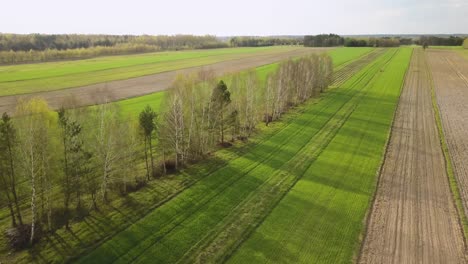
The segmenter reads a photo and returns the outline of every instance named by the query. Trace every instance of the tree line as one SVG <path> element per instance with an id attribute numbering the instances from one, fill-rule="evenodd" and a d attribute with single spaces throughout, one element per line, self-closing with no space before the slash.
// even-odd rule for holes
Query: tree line
<path id="1" fill-rule="evenodd" d="M 414 44 L 424 46 L 461 46 L 463 43 L 463 38 L 455 36 L 444 37 L 432 36 L 408 37 L 399 36 L 391 37 L 348 37 L 344 38 L 335 34 L 322 34 L 313 36 L 309 35 L 304 36 L 304 46 L 309 47 L 331 47 L 335 46 L 356 47 L 397 47 L 401 45 L 412 45 Z"/>
<path id="2" fill-rule="evenodd" d="M 57 60 L 86 58 L 98 56 L 137 53 L 170 50 L 197 49 L 220 48 L 228 47 L 228 43 L 221 41 L 217 37 L 208 35 L 204 36 L 183 35 L 167 36 L 153 36 L 145 35 L 141 36 L 123 35 L 83 35 L 67 34 L 61 35 L 29 34 L 25 35 L 17 34 L 0 34 L 0 63 L 13 63 L 36 62 Z"/>
<path id="3" fill-rule="evenodd" d="M 415 44 L 423 46 L 461 46 L 463 43 L 464 39 L 460 37 L 456 36 L 443 37 L 433 36 L 422 36 L 417 40 L 416 39 Z"/>
<path id="4" fill-rule="evenodd" d="M 116 197 L 124 196 L 143 187 L 150 181 L 176 171 L 191 163 L 208 157 L 209 153 L 221 147 L 228 147 L 235 141 L 248 139 L 261 122 L 268 124 L 277 120 L 291 108 L 319 95 L 331 83 L 333 68 L 331 58 L 327 55 L 312 55 L 281 62 L 273 72 L 269 74 L 264 82 L 260 82 L 254 70 L 226 76 L 228 82 L 216 79 L 212 71 L 203 71 L 187 76 L 179 75 L 168 90 L 158 113 L 150 106 L 146 106 L 136 118 L 123 121 L 121 112 L 115 104 L 108 103 L 88 108 L 74 108 L 72 98 L 67 104 L 68 109 L 62 107 L 55 111 L 51 110 L 45 101 L 39 98 L 18 102 L 15 119 L 4 113 L 0 122 L 0 204 L 10 214 L 11 226 L 5 233 L 12 247 L 19 248 L 34 244 L 45 234 L 61 228 L 69 229 L 71 221 L 76 221 L 80 212 L 96 210 Z"/>
<path id="5" fill-rule="evenodd" d="M 33 62 L 41 62 L 59 60 L 90 58 L 100 56 L 129 54 L 173 50 L 196 49 L 205 49 L 235 47 L 257 47 L 281 45 L 302 45 L 304 40 L 300 37 L 233 37 L 228 40 L 224 41 L 214 36 L 209 35 L 203 36 L 183 35 L 167 36 L 156 36 L 144 35 L 140 36 L 126 35 L 91 35 L 69 34 L 58 35 L 36 34 L 29 34 L 25 35 L 17 34 L 0 34 L 0 64 L 9 64 Z"/>
<path id="6" fill-rule="evenodd" d="M 245 36 L 243 37 L 234 37 L 230 38 L 229 42 L 232 47 L 261 47 L 268 46 L 289 45 L 303 45 L 303 39 L 299 37 L 251 37 Z"/>
<path id="7" fill-rule="evenodd" d="M 0 51 L 28 51 L 33 50 L 37 51 L 52 50 L 63 50 L 99 47 L 112 47 L 121 44 L 144 44 L 158 47 L 164 50 L 191 48 L 204 48 L 206 45 L 221 44 L 223 43 L 215 36 L 208 35 L 204 36 L 186 35 L 177 35 L 171 36 L 163 35 L 157 36 L 143 35 L 139 36 L 131 35 L 95 35 L 73 34 L 47 35 L 49 34 L 0 34 Z"/>
<path id="8" fill-rule="evenodd" d="M 304 36 L 304 46 L 307 47 L 327 47 L 342 46 L 344 43 L 344 38 L 338 35 L 334 34 L 321 34 L 319 35 L 308 35 Z"/>
<path id="9" fill-rule="evenodd" d="M 370 38 L 346 38 L 344 42 L 344 46 L 347 47 L 396 47 L 400 46 L 401 42 L 402 42 L 400 38 L 396 38 L 386 37 L 376 38 L 372 37 Z M 407 39 L 404 43 L 408 43 Z"/>

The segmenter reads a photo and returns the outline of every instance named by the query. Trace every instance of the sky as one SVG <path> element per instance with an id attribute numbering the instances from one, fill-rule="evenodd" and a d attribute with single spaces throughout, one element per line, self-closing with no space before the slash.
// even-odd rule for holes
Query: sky
<path id="1" fill-rule="evenodd" d="M 221 36 L 244 35 L 266 36 L 271 35 L 298 35 L 328 33 L 335 33 L 343 35 L 362 34 L 435 34 L 468 33 L 468 0 L 305 0 L 232 0 L 228 1 L 218 0 L 167 0 L 163 1 L 151 0 L 18 0 L 1 0 L 0 33 L 58 33 L 158 35 L 163 34 L 188 34 L 203 35 L 207 34 Z"/>

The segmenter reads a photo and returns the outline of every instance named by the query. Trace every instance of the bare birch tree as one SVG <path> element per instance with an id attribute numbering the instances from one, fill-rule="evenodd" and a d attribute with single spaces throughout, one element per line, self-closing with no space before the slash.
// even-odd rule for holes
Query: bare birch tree
<path id="1" fill-rule="evenodd" d="M 51 182 L 49 176 L 49 166 L 50 151 L 49 146 L 50 142 L 49 137 L 49 131 L 54 121 L 54 117 L 47 104 L 44 100 L 38 98 L 34 98 L 29 101 L 20 101 L 17 106 L 17 120 L 21 166 L 23 173 L 29 177 L 31 189 L 31 230 L 30 243 L 34 242 L 37 221 L 42 222 L 41 218 L 38 219 L 38 209 L 37 202 L 39 192 L 41 195 L 41 215 L 46 215 L 49 229 L 51 224 L 51 215 L 50 196 Z"/>

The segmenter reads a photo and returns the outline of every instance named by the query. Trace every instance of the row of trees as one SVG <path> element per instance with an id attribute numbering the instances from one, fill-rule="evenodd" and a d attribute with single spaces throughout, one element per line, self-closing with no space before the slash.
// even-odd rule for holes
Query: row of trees
<path id="1" fill-rule="evenodd" d="M 323 35 L 309 36 L 304 36 L 304 46 L 309 47 L 330 47 L 335 46 L 358 47 L 397 47 L 401 45 L 413 45 L 413 44 L 425 46 L 433 45 L 446 46 L 460 46 L 463 42 L 463 38 L 454 36 L 444 37 L 433 36 L 409 37 L 395 36 L 397 37 L 348 37 L 344 38 L 335 34 L 321 34 Z"/>
<path id="2" fill-rule="evenodd" d="M 13 246 L 19 247 L 33 243 L 39 239 L 42 232 L 50 232 L 61 227 L 69 228 L 70 222 L 82 210 L 99 210 L 101 204 L 106 204 L 114 197 L 139 189 L 152 179 L 178 169 L 190 162 L 202 159 L 210 152 L 221 146 L 226 148 L 232 141 L 248 139 L 262 120 L 267 124 L 278 119 L 290 108 L 316 96 L 328 86 L 332 77 L 332 62 L 328 55 L 311 55 L 303 58 L 281 62 L 276 70 L 267 76 L 265 83 L 259 83 L 256 71 L 243 72 L 228 76 L 228 84 L 223 81 L 216 81 L 213 72 L 202 71 L 195 75 L 178 76 L 169 90 L 158 114 L 149 106 L 143 109 L 138 118 L 124 121 L 116 104 L 104 104 L 89 108 L 73 108 L 73 103 L 67 103 L 68 109 L 62 108 L 55 112 L 50 109 L 45 101 L 37 98 L 19 102 L 14 120 L 4 113 L 0 124 L 0 205 L 10 213 L 12 227 L 7 234 Z"/>
<path id="3" fill-rule="evenodd" d="M 232 47 L 257 47 L 268 46 L 289 45 L 303 45 L 303 39 L 299 37 L 233 37 L 228 41 Z"/>
<path id="4" fill-rule="evenodd" d="M 319 35 L 314 35 L 316 36 L 308 35 L 304 36 L 304 46 L 307 47 L 327 47 L 342 46 L 344 43 L 344 38 L 338 35 L 334 34 L 321 34 Z"/>
<path id="5" fill-rule="evenodd" d="M 302 103 L 311 97 L 316 96 L 328 86 L 332 78 L 333 65 L 330 57 L 313 55 L 294 60 L 281 62 L 276 71 L 268 75 L 264 84 L 259 84 L 256 72 L 252 71 L 235 74 L 230 77 L 229 90 L 226 83 L 222 81 L 215 83 L 211 72 L 202 72 L 197 76 L 179 76 L 174 83 L 173 87 L 168 92 L 162 108 L 158 139 L 165 165 L 169 159 L 176 170 L 188 162 L 199 160 L 218 145 L 225 146 L 238 139 L 244 140 L 251 136 L 257 125 L 262 120 L 267 125 L 271 122 L 277 120 L 290 108 Z"/>
<path id="6" fill-rule="evenodd" d="M 228 47 L 228 43 L 222 41 L 215 37 L 210 35 L 204 36 L 182 35 L 168 36 L 135 36 L 125 35 L 121 36 L 115 35 L 55 35 L 33 34 L 26 35 L 12 34 L 0 34 L 0 63 L 11 63 L 36 62 L 57 60 L 86 58 L 98 56 L 124 54 L 150 52 L 165 50 L 200 49 Z"/>
<path id="7" fill-rule="evenodd" d="M 417 41 L 416 39 L 415 44 L 419 45 L 434 46 L 461 46 L 463 43 L 464 39 L 460 37 L 454 36 L 445 37 L 431 36 L 421 36 Z"/>
<path id="8" fill-rule="evenodd" d="M 401 42 L 401 38 L 392 38 L 388 37 L 376 38 L 370 37 L 372 38 L 346 38 L 344 44 L 344 46 L 349 47 L 396 47 L 400 46 Z M 406 44 L 410 44 L 407 39 L 403 39 Z"/>
<path id="9" fill-rule="evenodd" d="M 208 35 L 204 36 L 184 35 L 177 35 L 171 36 L 163 35 L 157 36 L 143 35 L 139 36 L 129 35 L 95 35 L 73 34 L 50 35 L 46 34 L 0 34 L 0 51 L 28 51 L 33 50 L 37 51 L 50 50 L 63 50 L 98 47 L 109 47 L 116 46 L 120 44 L 144 44 L 158 47 L 165 50 L 172 49 L 197 48 L 203 48 L 207 45 L 222 44 L 215 36 Z"/>
<path id="10" fill-rule="evenodd" d="M 139 53 L 160 51 L 160 47 L 144 44 L 120 44 L 110 47 L 103 47 L 101 46 L 89 48 L 83 48 L 64 50 L 49 49 L 37 51 L 36 50 L 24 51 L 0 51 L 0 64 L 13 64 L 17 63 L 40 62 L 60 60 L 80 59 L 100 56 L 119 55 Z"/>
<path id="11" fill-rule="evenodd" d="M 91 207 L 97 210 L 99 201 L 108 202 L 108 194 L 110 190 L 116 190 L 122 194 L 127 193 L 127 184 L 133 184 L 139 179 L 137 175 L 130 177 L 136 169 L 140 151 L 140 137 L 137 123 L 129 122 L 119 122 L 119 115 L 115 105 L 104 104 L 88 110 L 78 108 L 69 110 L 61 109 L 56 112 L 52 111 L 44 100 L 36 98 L 29 101 L 20 101 L 17 106 L 16 116 L 13 120 L 4 113 L 0 126 L 0 135 L 1 161 L 0 165 L 1 195 L 1 204 L 9 209 L 13 228 L 6 231 L 13 247 L 22 247 L 38 240 L 41 233 L 51 231 L 61 226 L 69 227 L 69 221 L 76 213 Z"/>

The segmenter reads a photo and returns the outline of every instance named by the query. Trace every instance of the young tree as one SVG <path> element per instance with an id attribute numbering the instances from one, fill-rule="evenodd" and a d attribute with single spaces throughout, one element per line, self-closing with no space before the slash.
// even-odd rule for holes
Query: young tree
<path id="1" fill-rule="evenodd" d="M 236 122 L 230 122 L 234 126 L 232 131 L 243 137 L 248 137 L 250 136 L 258 121 L 258 116 L 257 109 L 258 105 L 256 87 L 257 89 L 257 84 L 256 71 L 250 71 L 234 74 L 231 79 L 231 84 L 230 88 L 232 101 L 228 108 L 228 112 L 230 112 L 231 121 L 233 121 L 234 116 Z M 235 118 L 234 112 L 237 116 Z"/>
<path id="2" fill-rule="evenodd" d="M 195 147 L 193 152 L 196 157 L 201 157 L 211 149 L 216 143 L 216 139 L 212 128 L 213 121 L 211 117 L 212 106 L 211 97 L 212 88 L 216 85 L 215 75 L 213 71 L 209 70 L 203 70 L 198 73 L 198 83 L 196 88 L 196 92 L 192 93 L 196 96 L 195 103 L 195 109 L 196 113 L 195 118 L 195 124 L 196 134 L 194 138 L 196 139 Z"/>
<path id="3" fill-rule="evenodd" d="M 64 176 L 63 185 L 64 198 L 65 216 L 65 227 L 69 230 L 69 217 L 70 219 L 69 207 L 72 194 L 76 192 L 77 208 L 81 208 L 81 189 L 83 176 L 87 173 L 88 168 L 87 165 L 91 157 L 90 153 L 85 151 L 82 136 L 82 126 L 77 121 L 72 119 L 64 108 L 61 108 L 58 112 L 58 122 L 61 129 L 61 133 L 63 148 L 63 172 Z"/>
<path id="4" fill-rule="evenodd" d="M 264 102 L 264 120 L 267 127 L 272 120 L 273 122 L 273 117 L 275 109 L 276 99 L 276 94 L 277 88 L 276 90 L 277 82 L 277 74 L 276 72 L 274 73 L 270 73 L 267 77 L 264 92 L 263 98 Z"/>
<path id="5" fill-rule="evenodd" d="M 92 129 L 92 136 L 89 142 L 92 149 L 95 166 L 100 169 L 96 169 L 97 177 L 100 173 L 100 184 L 101 197 L 103 202 L 108 202 L 108 196 L 109 184 L 111 180 L 114 169 L 118 164 L 119 151 L 118 147 L 119 133 L 118 111 L 115 105 L 107 103 L 105 103 L 97 106 L 92 113 L 92 119 L 90 129 Z M 95 183 L 95 179 L 89 178 L 91 184 Z M 93 203 L 96 208 L 96 203 L 94 199 Z M 91 195 L 95 198 L 95 193 Z M 91 187 L 91 189 L 95 189 L 95 187 Z"/>
<path id="6" fill-rule="evenodd" d="M 10 116 L 6 113 L 3 113 L 0 125 L 0 171 L 4 188 L 4 192 L 7 199 L 11 215 L 13 227 L 17 225 L 16 220 L 18 220 L 19 225 L 23 225 L 22 214 L 19 205 L 17 191 L 17 181 L 15 172 L 14 159 L 15 156 L 14 151 L 17 142 L 16 131 L 12 123 Z"/>
<path id="7" fill-rule="evenodd" d="M 162 108 L 163 114 L 163 118 L 160 131 L 160 143 L 162 147 L 164 157 L 166 154 L 166 150 L 171 149 L 175 157 L 175 170 L 184 162 L 184 156 L 185 134 L 186 127 L 184 115 L 184 110 L 182 87 L 184 80 L 183 76 L 178 76 L 172 87 L 168 91 L 165 100 L 165 104 Z M 166 170 L 165 166 L 163 170 Z"/>
<path id="8" fill-rule="evenodd" d="M 143 132 L 144 138 L 144 146 L 146 166 L 146 174 L 148 182 L 150 179 L 149 175 L 151 171 L 151 176 L 154 175 L 154 166 L 153 151 L 152 142 L 153 134 L 156 128 L 156 122 L 157 114 L 148 104 L 144 109 L 139 116 L 139 124 Z M 151 170 L 149 170 L 148 157 L 148 150 L 149 148 L 151 164 Z"/>
<path id="9" fill-rule="evenodd" d="M 422 47 L 423 45 L 423 49 L 426 50 L 428 47 L 428 43 L 425 41 L 424 40 Z"/>
<path id="10" fill-rule="evenodd" d="M 43 99 L 38 98 L 34 98 L 28 101 L 21 101 L 17 106 L 17 114 L 18 132 L 21 167 L 25 175 L 29 177 L 31 189 L 31 229 L 30 244 L 35 241 L 36 221 L 42 222 L 45 214 L 47 219 L 48 228 L 51 229 L 51 207 L 50 194 L 51 188 L 50 169 L 49 165 L 52 151 L 50 137 L 49 133 L 52 128 L 52 124 L 55 123 L 54 117 L 47 104 Z M 38 193 L 41 194 L 41 216 L 38 220 L 38 212 L 37 203 Z"/>
<path id="11" fill-rule="evenodd" d="M 244 111 L 244 124 L 243 126 L 246 131 L 247 136 L 251 136 L 251 134 L 255 128 L 258 121 L 258 113 L 257 109 L 260 102 L 258 100 L 258 92 L 255 91 L 258 86 L 257 73 L 253 69 L 247 73 L 245 77 L 246 81 L 245 86 L 245 95 L 246 99 Z"/>
<path id="12" fill-rule="evenodd" d="M 137 185 L 140 180 L 137 176 L 137 165 L 139 163 L 141 156 L 137 154 L 141 153 L 140 145 L 141 147 L 141 138 L 139 134 L 141 130 L 137 122 L 125 122 L 119 126 L 119 136 L 118 147 L 121 151 L 120 152 L 118 166 L 115 170 L 118 170 L 117 174 L 117 178 L 121 184 L 121 191 L 123 195 L 126 195 L 128 191 L 128 185 L 132 180 L 131 176 L 134 176 L 133 180 Z"/>
<path id="13" fill-rule="evenodd" d="M 224 143 L 225 122 L 226 124 L 225 115 L 226 108 L 231 102 L 231 95 L 228 89 L 226 84 L 221 79 L 212 92 L 211 101 L 213 105 L 212 109 L 213 117 L 216 121 L 216 126 L 219 130 L 220 136 L 220 143 Z"/>

